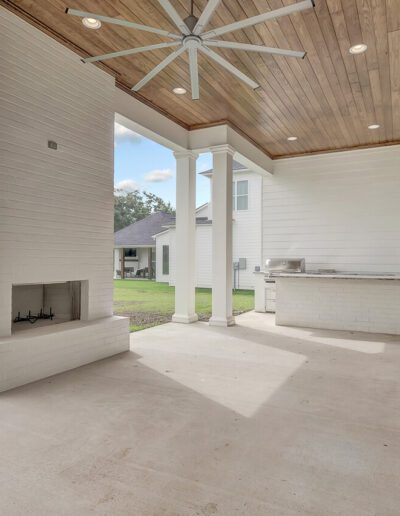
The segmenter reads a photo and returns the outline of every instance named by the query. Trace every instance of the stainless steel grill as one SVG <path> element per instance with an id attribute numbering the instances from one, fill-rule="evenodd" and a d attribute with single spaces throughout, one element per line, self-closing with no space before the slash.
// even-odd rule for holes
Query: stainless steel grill
<path id="1" fill-rule="evenodd" d="M 281 273 L 305 273 L 305 258 L 270 258 L 266 260 L 265 266 L 265 270 L 266 274 L 271 275 Z"/>

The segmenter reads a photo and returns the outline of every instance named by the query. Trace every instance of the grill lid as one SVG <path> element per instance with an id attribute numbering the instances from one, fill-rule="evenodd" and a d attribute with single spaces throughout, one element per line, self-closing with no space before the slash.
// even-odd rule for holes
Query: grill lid
<path id="1" fill-rule="evenodd" d="M 270 258 L 266 260 L 265 267 L 266 272 L 270 273 L 275 272 L 288 272 L 301 273 L 305 272 L 305 258 Z"/>

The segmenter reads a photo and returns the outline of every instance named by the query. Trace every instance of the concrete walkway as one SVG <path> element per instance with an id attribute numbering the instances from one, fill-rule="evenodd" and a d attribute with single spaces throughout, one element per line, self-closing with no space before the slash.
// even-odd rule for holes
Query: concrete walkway
<path id="1" fill-rule="evenodd" d="M 132 335 L 132 352 L 121 355 L 0 395 L 0 515 L 163 515 L 341 515 L 399 515 L 400 508 L 400 339 L 389 336 L 318 331 L 275 327 L 270 315 L 250 313 L 237 318 L 238 326 L 226 329 L 212 328 L 205 323 L 190 325 L 167 324 Z"/>

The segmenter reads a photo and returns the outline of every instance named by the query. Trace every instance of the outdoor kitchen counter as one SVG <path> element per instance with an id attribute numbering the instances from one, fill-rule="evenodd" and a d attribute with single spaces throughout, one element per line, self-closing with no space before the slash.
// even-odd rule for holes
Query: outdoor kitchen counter
<path id="1" fill-rule="evenodd" d="M 364 279 L 373 280 L 400 280 L 400 274 L 373 274 L 331 273 L 277 273 L 272 275 L 272 277 L 277 278 L 301 278 L 332 279 L 349 279 L 366 280 Z"/>
<path id="2" fill-rule="evenodd" d="M 282 325 L 339 330 L 360 331 L 379 333 L 400 334 L 400 274 L 390 274 L 314 273 L 281 273 L 273 276 L 276 282 L 276 325 Z"/>

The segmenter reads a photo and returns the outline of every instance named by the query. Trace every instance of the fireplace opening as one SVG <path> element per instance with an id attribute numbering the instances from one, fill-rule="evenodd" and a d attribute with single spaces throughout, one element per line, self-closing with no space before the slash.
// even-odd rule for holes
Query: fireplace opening
<path id="1" fill-rule="evenodd" d="M 12 333 L 20 331 L 72 321 L 81 319 L 81 281 L 69 281 L 65 282 L 44 284 L 28 284 L 14 285 L 12 288 Z"/>

